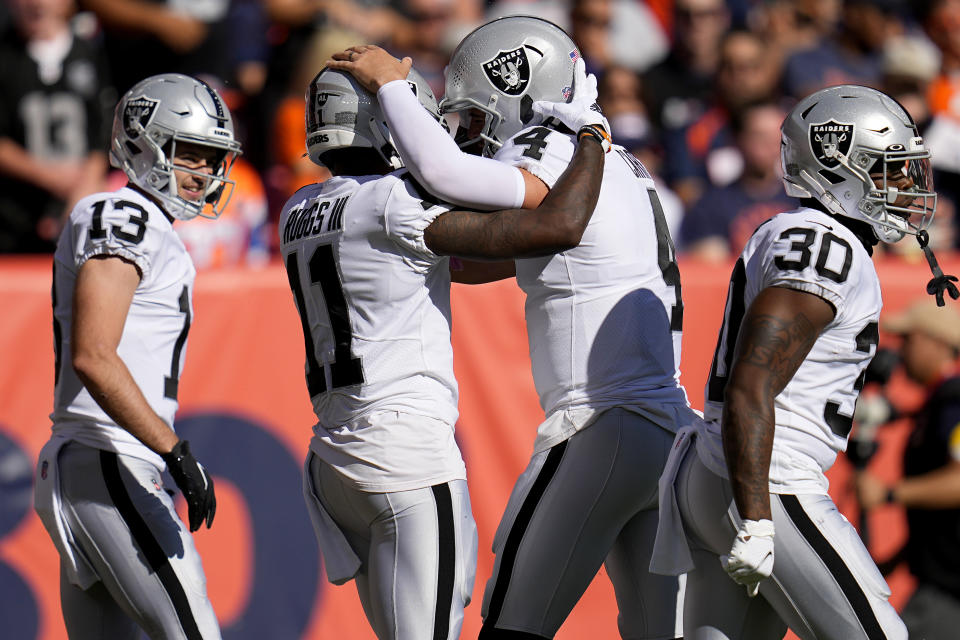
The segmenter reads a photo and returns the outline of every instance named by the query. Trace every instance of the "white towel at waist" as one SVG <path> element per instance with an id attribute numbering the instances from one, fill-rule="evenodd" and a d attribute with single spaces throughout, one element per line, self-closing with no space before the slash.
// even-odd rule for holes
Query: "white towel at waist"
<path id="1" fill-rule="evenodd" d="M 659 518 L 656 536 L 649 568 L 652 573 L 664 575 L 680 575 L 693 569 L 694 565 L 676 498 L 675 481 L 680 467 L 696 437 L 696 425 L 687 425 L 677 432 L 674 443 L 659 482 Z"/>
<path id="2" fill-rule="evenodd" d="M 306 456 L 303 477 L 303 490 L 308 511 L 320 548 L 328 581 L 336 585 L 341 585 L 354 578 L 361 566 L 361 562 L 347 540 L 339 527 L 324 507 L 315 489 L 310 471 L 310 462 L 314 454 Z"/>

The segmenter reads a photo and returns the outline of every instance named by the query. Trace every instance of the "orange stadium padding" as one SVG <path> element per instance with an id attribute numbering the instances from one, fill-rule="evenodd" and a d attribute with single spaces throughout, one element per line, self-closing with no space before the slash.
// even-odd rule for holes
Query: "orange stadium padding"
<path id="1" fill-rule="evenodd" d="M 260 270 L 203 271 L 196 279 L 195 315 L 181 388 L 178 429 L 190 438 L 199 457 L 216 475 L 219 505 L 214 527 L 195 534 L 205 564 L 210 593 L 227 639 L 372 639 L 352 585 L 337 588 L 326 583 L 299 493 L 299 473 L 314 421 L 303 378 L 303 343 L 299 322 L 282 267 L 273 264 Z M 5 627 L 0 636 L 29 640 L 60 640 L 66 637 L 58 609 L 58 556 L 31 506 L 30 486 L 36 456 L 48 436 L 53 382 L 53 348 L 50 301 L 50 258 L 0 258 L 0 619 Z M 491 540 L 511 487 L 527 461 L 542 414 L 532 385 L 523 318 L 523 293 L 511 281 L 475 287 L 453 287 L 453 336 L 456 372 L 461 392 L 458 438 L 466 460 L 472 501 L 481 541 L 474 601 L 467 609 L 463 638 L 475 638 L 480 626 L 480 599 L 492 566 Z M 692 405 L 699 408 L 722 312 L 729 267 L 681 261 L 685 309 L 683 377 Z M 618 637 L 612 588 L 601 572 L 558 635 L 560 639 Z M 890 258 L 877 262 L 888 311 L 896 311 L 923 293 L 930 275 L 926 265 Z M 871 550 L 880 558 L 889 556 L 905 538 L 902 511 L 886 506 L 871 516 Z M 873 468 L 890 481 L 899 473 L 899 453 L 908 425 L 901 423 L 881 430 L 882 448 Z M 832 493 L 841 509 L 856 523 L 856 507 L 849 491 L 850 467 L 842 457 L 830 472 Z M 913 584 L 903 569 L 890 577 L 894 604 L 901 607 Z M 920 396 L 901 382 L 898 401 L 915 404 Z M 960 272 L 960 260 L 943 260 L 947 273 Z"/>

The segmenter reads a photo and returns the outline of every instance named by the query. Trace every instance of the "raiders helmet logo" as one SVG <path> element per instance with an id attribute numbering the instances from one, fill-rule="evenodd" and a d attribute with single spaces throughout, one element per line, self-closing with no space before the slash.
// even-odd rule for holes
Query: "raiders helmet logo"
<path id="1" fill-rule="evenodd" d="M 143 96 L 128 100 L 124 108 L 123 117 L 124 128 L 127 135 L 130 139 L 136 139 L 139 135 L 140 131 L 148 125 L 154 114 L 159 101 Z"/>
<path id="2" fill-rule="evenodd" d="M 838 154 L 848 155 L 851 145 L 855 126 L 851 124 L 839 123 L 832 120 L 824 123 L 811 125 L 809 131 L 809 141 L 814 155 L 820 164 L 829 169 L 833 169 L 839 165 Z"/>
<path id="3" fill-rule="evenodd" d="M 516 96 L 524 92 L 530 80 L 530 67 L 525 50 L 522 46 L 511 51 L 501 51 L 493 58 L 481 64 L 486 76 L 493 86 L 507 95 Z"/>

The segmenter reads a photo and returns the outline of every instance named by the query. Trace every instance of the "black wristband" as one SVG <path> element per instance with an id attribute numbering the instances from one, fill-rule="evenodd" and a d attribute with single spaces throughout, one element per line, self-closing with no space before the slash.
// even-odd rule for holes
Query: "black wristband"
<path id="1" fill-rule="evenodd" d="M 887 489 L 885 496 L 885 503 L 891 504 L 896 502 L 895 489 L 891 487 Z"/>

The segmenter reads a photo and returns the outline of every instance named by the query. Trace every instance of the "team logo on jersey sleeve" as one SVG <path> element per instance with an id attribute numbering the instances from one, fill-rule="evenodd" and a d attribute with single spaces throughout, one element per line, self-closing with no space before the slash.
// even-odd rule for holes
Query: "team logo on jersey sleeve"
<path id="1" fill-rule="evenodd" d="M 839 123 L 832 120 L 824 123 L 810 125 L 809 132 L 809 139 L 813 153 L 821 165 L 829 169 L 833 169 L 839 165 L 838 154 L 848 155 L 851 145 L 854 132 L 854 124 Z"/>
<path id="2" fill-rule="evenodd" d="M 524 92 L 530 79 L 530 65 L 524 48 L 520 47 L 511 51 L 501 51 L 491 59 L 483 63 L 483 69 L 489 81 L 500 91 L 508 95 L 517 96 Z"/>
<path id="3" fill-rule="evenodd" d="M 125 131 L 129 138 L 134 139 L 138 137 L 141 129 L 146 127 L 152 119 L 159 101 L 141 95 L 140 97 L 129 100 L 124 107 L 123 120 Z"/>

